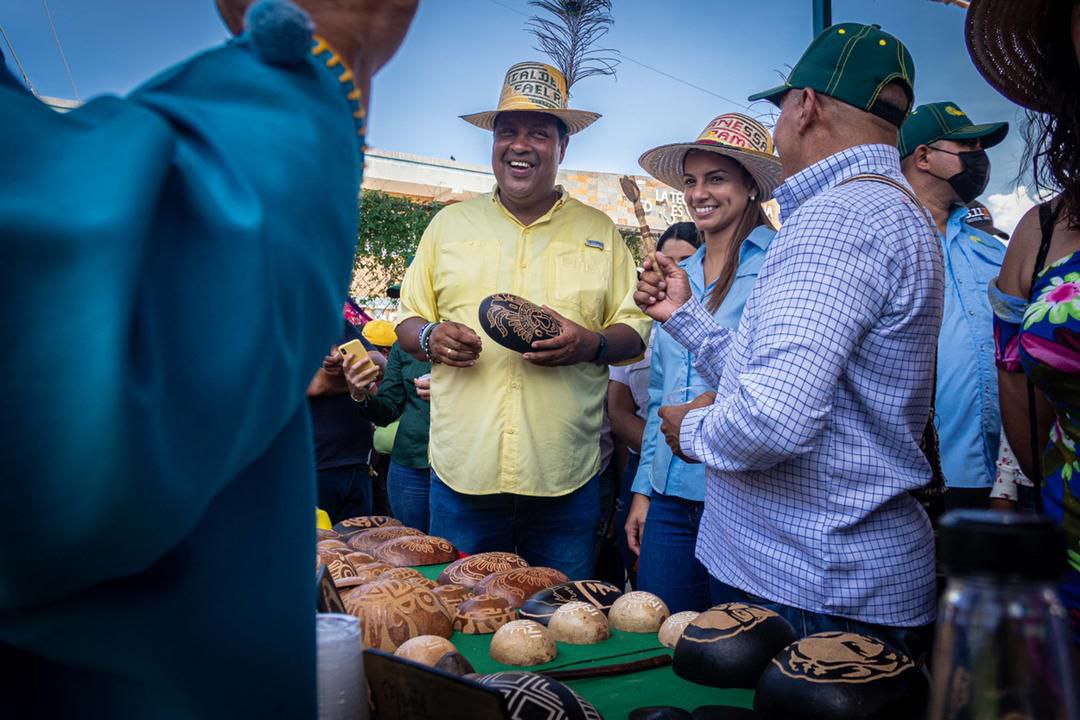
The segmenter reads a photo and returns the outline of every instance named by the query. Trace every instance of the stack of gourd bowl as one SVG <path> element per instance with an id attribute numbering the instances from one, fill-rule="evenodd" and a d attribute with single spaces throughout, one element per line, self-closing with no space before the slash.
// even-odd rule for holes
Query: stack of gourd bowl
<path id="1" fill-rule="evenodd" d="M 554 568 L 532 567 L 523 558 L 508 552 L 487 552 L 461 558 L 454 545 L 442 538 L 428 536 L 385 515 L 352 518 L 318 533 L 316 568 L 326 564 L 348 611 L 360 619 L 364 645 L 451 670 L 468 666 L 448 640 L 455 631 L 467 634 L 493 634 L 489 653 L 495 661 L 514 666 L 540 665 L 556 659 L 556 641 L 579 645 L 600 643 L 610 639 L 610 628 L 637 633 L 660 633 L 661 641 L 671 648 L 691 615 L 681 614 L 669 619 L 668 607 L 656 596 L 645 592 L 623 592 L 619 587 L 596 580 L 571 580 Z M 435 582 L 425 577 L 414 567 L 447 564 Z"/>

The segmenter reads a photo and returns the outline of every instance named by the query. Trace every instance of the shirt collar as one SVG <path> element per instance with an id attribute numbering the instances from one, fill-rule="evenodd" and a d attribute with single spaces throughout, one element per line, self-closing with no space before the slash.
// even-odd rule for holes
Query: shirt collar
<path id="1" fill-rule="evenodd" d="M 739 262 L 740 266 L 750 255 L 756 252 L 766 252 L 775 234 L 774 230 L 765 225 L 759 225 L 750 232 L 741 245 L 739 253 Z M 707 247 L 703 244 L 693 255 L 678 264 L 687 271 L 695 290 L 702 292 L 707 289 L 704 285 L 704 260 Z"/>
<path id="2" fill-rule="evenodd" d="M 532 223 L 530 227 L 546 222 L 569 200 L 570 196 L 561 185 L 557 185 L 553 188 L 558 195 L 555 203 L 549 211 Z M 500 201 L 498 189 L 498 184 L 494 185 L 490 196 L 492 203 L 498 207 L 505 215 L 516 223 L 525 227 Z"/>
<path id="3" fill-rule="evenodd" d="M 769 226 L 763 224 L 754 228 L 744 241 L 740 252 L 741 256 L 746 256 L 749 246 L 753 246 L 763 251 L 767 250 L 776 232 Z"/>
<path id="4" fill-rule="evenodd" d="M 946 228 L 948 237 L 950 238 L 955 236 L 963 229 L 964 221 L 970 209 L 963 205 L 958 204 L 953 206 L 948 218 Z"/>
<path id="5" fill-rule="evenodd" d="M 790 177 L 775 191 L 774 196 L 781 208 L 781 217 L 788 218 L 805 202 L 855 175 L 866 173 L 882 174 L 895 178 L 901 177 L 899 153 L 896 147 L 883 144 L 866 144 L 852 147 L 821 160 Z"/>

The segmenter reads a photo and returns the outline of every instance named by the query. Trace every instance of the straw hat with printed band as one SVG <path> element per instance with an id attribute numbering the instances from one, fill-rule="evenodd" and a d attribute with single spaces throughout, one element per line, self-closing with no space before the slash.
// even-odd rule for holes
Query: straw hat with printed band
<path id="1" fill-rule="evenodd" d="M 1037 111 L 1043 111 L 1047 109 L 1040 95 L 1041 83 L 1037 80 L 1050 62 L 1045 54 L 1041 39 L 1050 11 L 1056 0 L 972 0 L 966 16 L 965 33 L 968 50 L 976 67 L 991 86 L 1013 102 Z"/>
<path id="2" fill-rule="evenodd" d="M 758 187 L 761 200 L 766 200 L 781 182 L 781 162 L 775 154 L 772 137 L 766 127 L 752 118 L 736 113 L 729 113 L 717 117 L 708 124 L 695 141 L 663 145 L 645 152 L 639 159 L 640 166 L 658 180 L 678 190 L 683 190 L 684 159 L 688 151 L 697 150 L 714 153 L 730 157 L 741 165 L 750 173 Z"/>
<path id="3" fill-rule="evenodd" d="M 464 120 L 485 130 L 494 130 L 496 116 L 501 112 L 519 111 L 544 113 L 554 116 L 564 123 L 569 133 L 574 134 L 583 130 L 602 116 L 598 113 L 568 109 L 568 92 L 564 76 L 558 69 L 540 62 L 530 61 L 516 64 L 507 71 L 497 109 L 461 116 Z"/>

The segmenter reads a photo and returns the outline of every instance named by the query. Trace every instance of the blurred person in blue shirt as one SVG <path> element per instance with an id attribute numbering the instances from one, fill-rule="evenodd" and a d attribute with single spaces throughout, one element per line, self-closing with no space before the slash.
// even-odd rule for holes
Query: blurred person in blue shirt
<path id="1" fill-rule="evenodd" d="M 1009 130 L 1007 122 L 976 124 L 953 102 L 940 102 L 918 106 L 902 125 L 899 142 L 903 173 L 932 216 L 943 248 L 946 286 L 944 313 L 937 354 L 935 416 L 940 442 L 942 468 L 948 488 L 945 498 L 946 509 L 988 506 L 994 481 L 1001 429 L 994 350 L 992 311 L 986 300 L 988 282 L 998 275 L 1006 247 L 997 237 L 973 225 L 968 204 L 984 191 L 990 179 L 990 162 L 985 150 L 1003 141 Z"/>
<path id="2" fill-rule="evenodd" d="M 3 397 L 10 418 L 0 433 L 5 469 L 5 501 L 0 504 L 0 665 L 6 670 L 0 717 L 200 719 L 251 717 L 312 718 L 317 716 L 314 551 L 315 470 L 311 420 L 304 392 L 326 349 L 341 333 L 340 309 L 354 254 L 370 78 L 398 48 L 416 8 L 416 0 L 277 1 L 217 0 L 228 27 L 241 36 L 166 70 L 124 97 L 98 97 L 65 114 L 56 113 L 17 82 L 0 59 L 0 220 L 5 296 L 0 322 L 14 346 L 5 356 Z M 70 357 L 77 371 L 42 372 Z M 79 302 L 55 302 L 76 287 Z"/>
<path id="3" fill-rule="evenodd" d="M 637 553 L 630 551 L 625 530 L 632 498 L 632 486 L 638 470 L 649 403 L 649 373 L 652 356 L 652 346 L 656 333 L 655 326 L 649 336 L 644 355 L 641 360 L 626 366 L 614 366 L 610 367 L 607 406 L 612 435 L 626 450 L 625 464 L 620 471 L 619 494 L 616 503 L 616 529 L 619 549 L 630 583 L 636 588 L 636 569 Z M 701 245 L 701 238 L 694 222 L 685 221 L 671 224 L 657 240 L 656 249 L 678 263 L 692 256 Z"/>
<path id="4" fill-rule="evenodd" d="M 683 192 L 685 201 L 704 243 L 680 265 L 688 272 L 694 297 L 701 299 L 720 326 L 736 329 L 746 301 L 774 233 L 760 206 L 780 182 L 780 161 L 774 155 L 771 135 L 761 124 L 740 114 L 725 114 L 712 120 L 695 142 L 665 145 L 644 153 L 639 162 L 653 177 Z M 660 431 L 660 406 L 685 403 L 711 388 L 695 369 L 691 354 L 661 329 L 654 337 L 648 385 L 648 404 L 638 469 L 632 485 L 633 497 L 625 527 L 629 548 L 639 554 L 637 588 L 659 595 L 673 612 L 706 609 L 710 604 L 709 573 L 695 555 L 698 529 L 704 506 L 705 465 L 687 463 L 673 456 Z"/>

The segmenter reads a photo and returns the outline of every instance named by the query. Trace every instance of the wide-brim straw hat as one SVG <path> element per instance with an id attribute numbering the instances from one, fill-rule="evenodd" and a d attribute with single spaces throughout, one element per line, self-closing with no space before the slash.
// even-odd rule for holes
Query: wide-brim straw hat
<path id="1" fill-rule="evenodd" d="M 520 111 L 545 113 L 554 116 L 564 123 L 570 135 L 580 132 L 602 116 L 598 113 L 568 108 L 568 93 L 565 78 L 558 69 L 540 62 L 530 61 L 516 64 L 507 71 L 497 109 L 460 116 L 463 120 L 486 130 L 494 130 L 496 116 L 502 112 Z"/>
<path id="2" fill-rule="evenodd" d="M 1050 63 L 1042 46 L 1041 36 L 1055 0 L 972 0 L 966 17 L 965 30 L 966 43 L 974 64 L 990 85 L 1013 102 L 1037 111 L 1044 111 L 1046 107 L 1038 79 Z"/>
<path id="3" fill-rule="evenodd" d="M 647 151 L 639 158 L 639 163 L 643 169 L 656 179 L 678 190 L 683 190 L 684 159 L 688 151 L 697 150 L 719 154 L 733 159 L 748 171 L 757 185 L 763 201 L 767 199 L 781 182 L 781 162 L 775 154 L 772 136 L 765 126 L 750 117 L 735 112 L 716 117 L 708 124 L 695 141 L 662 145 Z"/>

